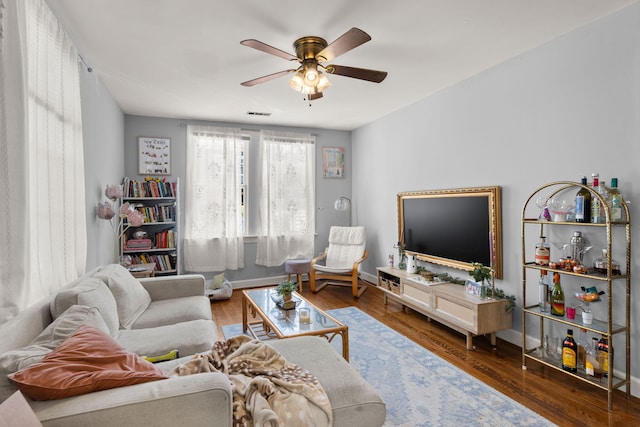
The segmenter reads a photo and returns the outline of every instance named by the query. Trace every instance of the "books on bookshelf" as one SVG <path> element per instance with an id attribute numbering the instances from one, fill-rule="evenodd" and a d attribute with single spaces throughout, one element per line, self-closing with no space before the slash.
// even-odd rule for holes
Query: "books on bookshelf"
<path id="1" fill-rule="evenodd" d="M 147 250 L 152 248 L 153 244 L 153 242 L 149 239 L 130 239 L 126 241 L 126 245 L 125 246 L 126 250 Z"/>
<path id="2" fill-rule="evenodd" d="M 155 274 L 180 274 L 179 223 L 179 217 L 178 180 L 172 181 L 156 178 L 147 178 L 141 181 L 132 180 L 126 177 L 123 180 L 123 200 L 131 204 L 143 217 L 143 223 L 137 227 L 128 227 L 128 223 L 124 222 L 123 227 L 127 227 L 121 237 L 121 252 L 132 260 L 133 264 L 153 263 L 156 267 Z"/>
<path id="3" fill-rule="evenodd" d="M 154 263 L 156 266 L 156 272 L 161 273 L 166 273 L 171 272 L 176 270 L 177 256 L 178 255 L 174 252 L 166 254 L 152 254 L 144 253 L 132 256 L 131 259 L 132 265 L 139 264 L 143 264 Z"/>
<path id="4" fill-rule="evenodd" d="M 132 180 L 126 177 L 123 180 L 124 198 L 175 198 L 177 193 L 177 182 L 171 181 L 166 181 L 159 179 L 152 179 L 141 181 Z"/>
<path id="5" fill-rule="evenodd" d="M 137 210 L 143 215 L 144 219 L 144 223 L 169 222 L 175 222 L 175 206 L 172 204 L 156 204 L 151 206 L 139 205 L 135 206 L 136 210 Z"/>

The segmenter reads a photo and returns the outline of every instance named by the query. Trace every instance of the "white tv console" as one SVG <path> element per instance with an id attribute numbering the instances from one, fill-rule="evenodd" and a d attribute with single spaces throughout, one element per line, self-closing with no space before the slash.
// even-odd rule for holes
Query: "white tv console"
<path id="1" fill-rule="evenodd" d="M 404 308 L 408 307 L 461 333 L 466 334 L 466 346 L 470 351 L 474 348 L 472 342 L 473 336 L 491 334 L 491 345 L 495 347 L 496 343 L 496 331 L 512 328 L 512 314 L 506 311 L 509 301 L 505 299 L 495 300 L 489 299 L 483 300 L 466 293 L 464 286 L 452 283 L 442 282 L 428 282 L 421 276 L 417 274 L 410 274 L 401 269 L 385 267 L 378 267 L 378 286 L 384 291 L 384 304 L 388 304 L 388 298 L 398 301 Z"/>

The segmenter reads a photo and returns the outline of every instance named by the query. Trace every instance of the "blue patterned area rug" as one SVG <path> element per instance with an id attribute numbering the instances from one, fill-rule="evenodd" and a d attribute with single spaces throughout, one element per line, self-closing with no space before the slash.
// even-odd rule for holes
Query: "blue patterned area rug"
<path id="1" fill-rule="evenodd" d="M 350 362 L 370 384 L 376 388 L 386 402 L 387 416 L 385 427 L 448 426 L 554 426 L 551 422 L 442 359 L 368 315 L 354 307 L 327 310 L 333 316 L 349 327 L 350 353 Z M 222 326 L 226 338 L 242 333 L 241 324 Z M 332 343 L 341 354 L 341 341 L 337 339 Z"/>

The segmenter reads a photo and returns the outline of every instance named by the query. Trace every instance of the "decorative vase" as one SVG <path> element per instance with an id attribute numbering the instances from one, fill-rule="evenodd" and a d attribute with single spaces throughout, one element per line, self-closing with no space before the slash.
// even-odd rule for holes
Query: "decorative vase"
<path id="1" fill-rule="evenodd" d="M 286 293 L 282 295 L 283 299 L 283 301 L 290 301 L 292 298 L 292 294 L 290 293 Z"/>

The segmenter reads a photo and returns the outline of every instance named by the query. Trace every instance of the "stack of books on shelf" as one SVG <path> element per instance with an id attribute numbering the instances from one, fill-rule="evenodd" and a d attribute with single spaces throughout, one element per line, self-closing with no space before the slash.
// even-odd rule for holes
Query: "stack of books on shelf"
<path id="1" fill-rule="evenodd" d="M 124 198 L 173 198 L 177 193 L 176 182 L 170 182 L 159 180 L 154 180 L 136 181 L 125 177 L 123 181 Z"/>
<path id="2" fill-rule="evenodd" d="M 125 245 L 126 250 L 142 250 L 151 249 L 153 245 L 153 242 L 149 239 L 130 239 L 126 241 L 126 247 Z"/>

